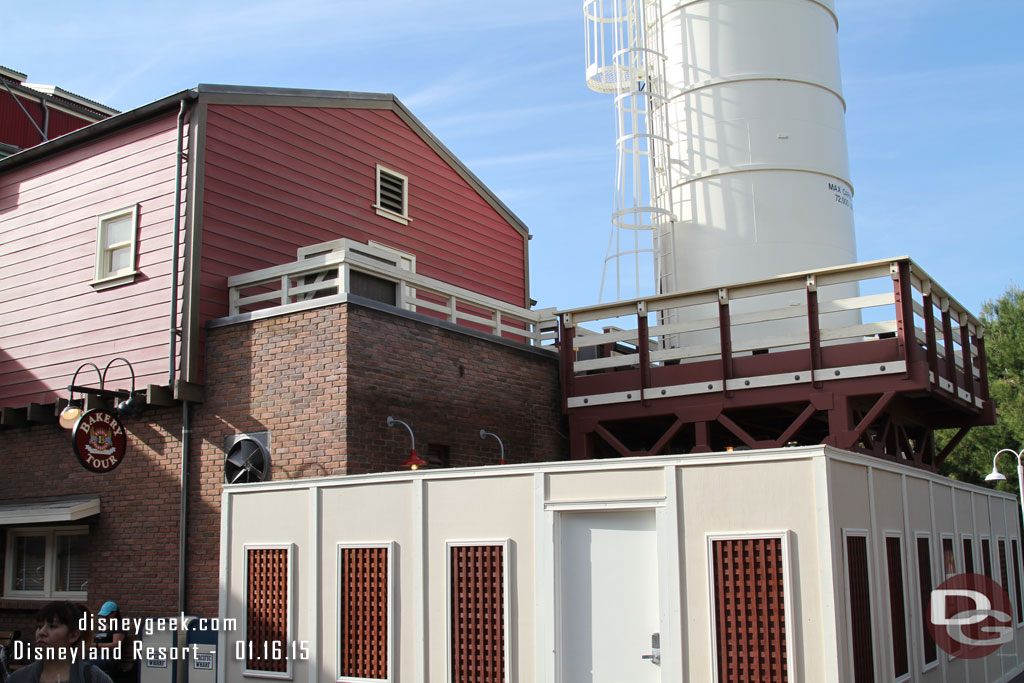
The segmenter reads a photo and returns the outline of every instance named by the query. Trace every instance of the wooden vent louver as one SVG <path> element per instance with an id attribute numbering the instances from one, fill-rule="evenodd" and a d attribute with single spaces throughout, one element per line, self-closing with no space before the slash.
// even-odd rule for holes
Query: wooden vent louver
<path id="1" fill-rule="evenodd" d="M 1007 595 L 1010 595 L 1011 589 L 1008 578 L 1008 573 L 1006 547 L 1005 540 L 1001 539 L 997 542 L 998 557 L 1000 574 L 1000 584 L 1007 593 Z"/>
<path id="2" fill-rule="evenodd" d="M 871 613 L 870 609 L 871 597 L 868 566 L 867 538 L 863 536 L 849 535 L 847 539 L 847 565 L 849 581 L 848 589 L 849 599 L 851 633 L 853 648 L 854 683 L 873 683 L 874 679 Z"/>
<path id="3" fill-rule="evenodd" d="M 909 661 L 907 635 L 907 623 L 901 541 L 900 537 L 887 537 L 886 542 L 887 564 L 889 588 L 890 614 L 890 620 L 892 628 L 892 650 L 894 666 L 894 674 L 897 678 L 909 673 Z"/>
<path id="4" fill-rule="evenodd" d="M 287 672 L 287 658 L 268 656 L 286 647 L 289 641 L 288 626 L 288 550 L 284 548 L 249 548 L 247 560 L 247 639 L 249 646 L 246 662 L 246 668 L 254 671 Z"/>
<path id="5" fill-rule="evenodd" d="M 381 207 L 387 210 L 400 215 L 405 215 L 405 181 L 400 177 L 380 169 L 379 176 L 379 203 Z"/>
<path id="6" fill-rule="evenodd" d="M 503 545 L 482 546 L 451 546 L 451 657 L 452 683 L 503 683 L 505 679 L 505 625 Z"/>
<path id="7" fill-rule="evenodd" d="M 1013 571 L 1015 591 L 1015 602 L 1017 618 L 1017 624 L 1024 623 L 1024 605 L 1022 605 L 1020 565 L 1019 547 L 1017 539 L 1012 539 L 1012 551 Z"/>
<path id="8" fill-rule="evenodd" d="M 388 549 L 383 547 L 364 547 L 360 548 L 343 548 L 341 552 L 341 653 L 340 672 L 342 676 L 366 679 L 386 679 L 388 675 L 388 584 L 389 566 Z"/>
<path id="9" fill-rule="evenodd" d="M 718 680 L 722 683 L 745 683 L 749 682 L 784 683 L 788 680 L 784 599 L 784 579 L 782 539 L 778 538 L 713 540 L 713 548 Z"/>
<path id="10" fill-rule="evenodd" d="M 975 567 L 973 551 L 973 544 L 971 538 L 963 538 L 963 549 L 965 573 L 975 573 Z"/>
<path id="11" fill-rule="evenodd" d="M 924 615 L 928 613 L 930 598 L 933 586 L 931 569 L 930 540 L 926 537 L 917 537 L 918 576 L 919 580 L 918 585 L 920 596 L 921 614 Z M 921 623 L 922 638 L 926 664 L 937 660 L 937 646 L 928 629 L 926 620 L 922 618 Z M 984 546 L 987 541 L 982 541 Z"/>

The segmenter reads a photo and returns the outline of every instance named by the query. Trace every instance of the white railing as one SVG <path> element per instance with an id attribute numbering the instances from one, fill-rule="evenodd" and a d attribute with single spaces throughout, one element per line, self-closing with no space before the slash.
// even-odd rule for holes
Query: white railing
<path id="1" fill-rule="evenodd" d="M 741 356 L 809 349 L 807 368 L 770 377 L 725 377 L 725 388 L 815 381 L 904 371 L 915 354 L 905 347 L 916 345 L 927 359 L 933 382 L 971 402 L 977 402 L 979 390 L 985 396 L 981 348 L 983 325 L 906 256 L 804 272 L 706 290 L 653 296 L 558 312 L 572 341 L 564 362 L 570 362 L 571 376 L 583 379 L 617 370 L 648 369 L 719 359 L 726 362 Z M 823 347 L 889 338 L 896 338 L 901 351 L 888 362 L 854 367 L 833 366 L 821 357 Z M 695 382 L 704 391 L 715 382 Z M 641 394 L 632 390 L 629 397 L 638 401 Z M 602 332 L 582 327 L 588 323 Z M 968 367 L 968 376 L 957 378 Z"/>
<path id="2" fill-rule="evenodd" d="M 395 285 L 395 303 L 397 307 L 536 346 L 553 345 L 557 337 L 557 322 L 553 309 L 530 310 L 404 269 L 397 264 L 393 253 L 349 240 L 339 240 L 342 246 L 328 253 L 228 278 L 230 316 L 222 322 L 238 322 L 340 303 L 352 292 L 352 273 L 362 273 Z"/>

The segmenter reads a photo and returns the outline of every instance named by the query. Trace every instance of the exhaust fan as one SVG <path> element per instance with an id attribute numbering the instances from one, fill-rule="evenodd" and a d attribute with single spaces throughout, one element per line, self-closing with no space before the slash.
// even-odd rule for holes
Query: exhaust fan
<path id="1" fill-rule="evenodd" d="M 249 483 L 265 481 L 269 477 L 270 465 L 270 456 L 266 446 L 250 436 L 240 436 L 227 451 L 224 463 L 225 483 Z"/>

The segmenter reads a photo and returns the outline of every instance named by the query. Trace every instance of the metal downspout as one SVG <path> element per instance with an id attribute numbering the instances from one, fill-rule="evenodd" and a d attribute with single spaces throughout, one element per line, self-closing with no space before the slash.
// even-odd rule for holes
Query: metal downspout
<path id="1" fill-rule="evenodd" d="M 179 331 L 177 323 L 178 308 L 179 251 L 181 220 L 181 204 L 182 174 L 184 157 L 183 142 L 184 121 L 188 106 L 189 98 L 182 98 L 177 119 L 176 164 L 174 198 L 174 216 L 172 248 L 172 269 L 169 356 L 169 388 L 173 393 L 176 377 L 177 341 Z M 179 546 L 178 577 L 178 596 L 177 603 L 179 615 L 184 613 L 186 596 L 186 558 L 188 491 L 188 473 L 191 431 L 190 422 L 190 403 L 186 399 L 182 404 L 182 413 L 180 493 Z"/>
<path id="2" fill-rule="evenodd" d="M 190 424 L 190 401 L 182 401 L 182 433 L 181 442 L 182 446 L 181 469 L 181 496 L 179 538 L 178 595 L 178 615 L 184 614 L 186 595 L 186 561 L 187 513 L 188 477 L 188 465 L 189 461 L 191 429 Z"/>
<path id="3" fill-rule="evenodd" d="M 176 375 L 176 365 L 177 339 L 179 331 L 177 323 L 178 307 L 179 251 L 181 215 L 181 181 L 183 161 L 183 138 L 184 120 L 187 109 L 187 98 L 182 98 L 177 119 L 176 164 L 174 198 L 174 215 L 172 249 L 172 277 L 169 350 L 169 375 L 168 386 L 173 392 Z"/>

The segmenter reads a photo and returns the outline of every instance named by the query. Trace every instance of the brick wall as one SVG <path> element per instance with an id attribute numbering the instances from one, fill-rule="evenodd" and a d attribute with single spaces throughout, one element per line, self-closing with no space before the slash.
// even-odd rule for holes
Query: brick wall
<path id="1" fill-rule="evenodd" d="M 452 466 L 498 464 L 498 442 L 479 439 L 480 428 L 497 433 L 504 441 L 508 463 L 564 459 L 568 450 L 562 425 L 557 360 L 551 355 L 385 307 L 346 303 L 208 331 L 206 401 L 191 408 L 186 613 L 214 618 L 218 612 L 220 505 L 225 440 L 241 433 L 268 432 L 274 480 L 395 470 L 408 457 L 409 439 L 405 428 L 385 426 L 389 414 L 412 425 L 421 455 L 426 458 L 431 445 L 446 446 Z M 101 497 L 101 514 L 81 522 L 90 528 L 89 605 L 95 610 L 107 599 L 117 600 L 125 617 L 172 616 L 176 611 L 182 408 L 148 409 L 142 417 L 125 420 L 130 449 L 125 461 L 113 472 L 102 476 L 82 469 L 71 452 L 70 433 L 54 425 L 4 430 L 4 476 L 0 478 L 0 502 L 9 503 L 87 494 Z M 0 600 L 0 629 L 19 628 L 31 638 L 37 602 Z"/>
<path id="2" fill-rule="evenodd" d="M 350 474 L 394 470 L 408 455 L 409 435 L 400 425 L 389 429 L 384 421 L 389 414 L 413 427 L 419 454 L 426 459 L 430 444 L 447 446 L 452 466 L 496 465 L 499 460 L 499 446 L 493 438 L 480 439 L 481 428 L 498 435 L 504 443 L 507 463 L 557 460 L 567 457 L 567 442 L 562 432 L 557 359 L 551 355 L 486 340 L 466 333 L 360 306 L 350 306 L 348 323 L 347 446 Z"/>
<path id="3" fill-rule="evenodd" d="M 69 524 L 89 527 L 89 606 L 96 611 L 105 600 L 117 600 L 125 617 L 170 616 L 176 612 L 177 582 L 181 408 L 150 408 L 140 417 L 123 420 L 129 436 L 127 457 L 112 473 L 96 474 L 86 470 L 78 463 L 71 449 L 71 432 L 56 425 L 39 425 L 2 431 L 3 473 L 0 477 L 0 503 L 37 502 L 60 497 L 94 495 L 101 499 L 101 514 Z M 31 601 L 0 599 L 0 630 L 21 629 L 26 640 L 32 638 L 35 612 L 43 603 Z M 0 548 L 6 548 L 6 528 L 0 527 Z M 1 566 L 5 553 L 0 553 Z"/>
<path id="4" fill-rule="evenodd" d="M 195 409 L 191 468 L 189 536 L 188 613 L 214 616 L 217 612 L 221 482 L 225 442 L 238 433 L 269 432 L 273 480 L 397 470 L 409 454 L 409 436 L 404 427 L 387 428 L 385 420 L 389 414 L 412 425 L 421 457 L 426 458 L 430 444 L 447 446 L 451 466 L 497 465 L 499 448 L 494 439 L 480 440 L 480 428 L 499 434 L 504 441 L 508 463 L 565 459 L 568 451 L 561 416 L 557 358 L 550 354 L 495 341 L 493 337 L 450 329 L 448 325 L 381 306 L 349 303 L 209 330 L 207 341 L 207 399 Z"/>

